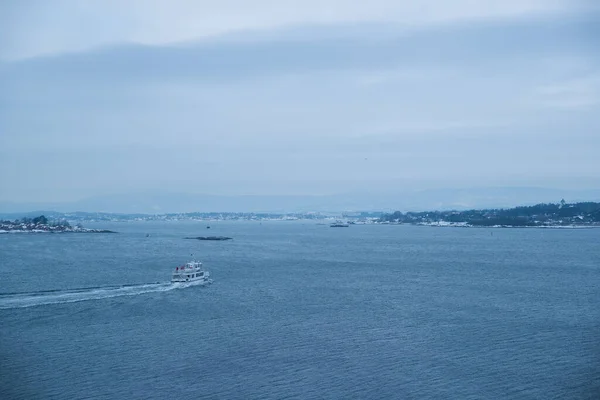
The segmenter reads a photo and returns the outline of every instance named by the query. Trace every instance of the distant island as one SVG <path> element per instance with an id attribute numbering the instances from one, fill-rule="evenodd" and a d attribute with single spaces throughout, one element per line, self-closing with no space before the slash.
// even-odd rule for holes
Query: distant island
<path id="1" fill-rule="evenodd" d="M 50 220 L 42 214 L 41 216 L 33 218 L 23 218 L 12 221 L 0 221 L 0 233 L 23 233 L 27 232 L 34 233 L 116 233 L 110 230 L 88 229 L 80 225 L 71 226 L 69 222 L 65 220 Z"/>
<path id="2" fill-rule="evenodd" d="M 82 228 L 81 223 L 88 222 L 130 222 L 153 221 L 175 222 L 180 221 L 210 222 L 221 221 L 246 221 L 251 222 L 274 221 L 314 221 L 319 225 L 335 225 L 337 221 L 343 221 L 343 225 L 388 224 L 404 224 L 436 226 L 475 227 L 538 227 L 543 228 L 600 227 L 600 202 L 586 202 L 568 203 L 563 200 L 558 203 L 544 203 L 531 206 L 523 206 L 511 208 L 505 208 L 440 211 L 397 212 L 389 213 L 365 211 L 321 213 L 313 212 L 268 213 L 239 213 L 201 212 L 158 214 L 116 214 L 99 212 L 95 213 L 82 212 L 64 213 L 49 211 L 43 213 L 39 211 L 26 214 L 0 214 L 0 233 L 15 232 L 73 232 L 108 233 L 112 231 Z M 215 236 L 186 237 L 186 239 L 207 240 L 231 240 L 231 238 Z M 76 225 L 72 227 L 67 220 Z"/>
<path id="3" fill-rule="evenodd" d="M 366 221 L 377 221 L 383 212 L 351 212 L 347 213 L 341 212 L 322 213 L 316 212 L 295 212 L 281 213 L 205 212 L 170 213 L 162 214 L 125 214 L 101 212 L 73 212 L 65 213 L 53 211 L 44 211 L 38 210 L 34 212 L 22 213 L 0 213 L 0 219 L 11 219 L 26 217 L 32 217 L 43 214 L 49 219 L 60 220 L 67 220 L 72 222 L 130 222 L 153 221 L 168 221 L 172 222 L 183 221 L 211 222 L 222 221 L 247 221 L 252 222 L 275 221 L 284 221 L 313 220 L 317 221 L 330 220 L 336 220 L 343 218 Z"/>
<path id="4" fill-rule="evenodd" d="M 460 211 L 443 211 L 411 212 L 403 213 L 399 211 L 384 215 L 380 218 L 379 223 L 391 223 L 436 226 L 490 227 L 600 227 L 600 203 L 594 202 L 583 202 L 568 204 L 563 200 L 557 204 L 550 203 L 531 206 L 524 206 L 506 209 L 491 209 Z"/>

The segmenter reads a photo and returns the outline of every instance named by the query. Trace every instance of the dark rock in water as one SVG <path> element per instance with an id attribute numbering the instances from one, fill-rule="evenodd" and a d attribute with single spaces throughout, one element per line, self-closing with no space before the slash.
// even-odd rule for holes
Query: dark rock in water
<path id="1" fill-rule="evenodd" d="M 217 236 L 203 236 L 201 237 L 186 237 L 185 239 L 207 240 L 220 241 L 229 240 L 233 239 L 231 237 Z"/>

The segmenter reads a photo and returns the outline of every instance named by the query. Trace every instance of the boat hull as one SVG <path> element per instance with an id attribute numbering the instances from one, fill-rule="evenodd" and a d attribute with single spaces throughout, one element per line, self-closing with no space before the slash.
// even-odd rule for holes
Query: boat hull
<path id="1" fill-rule="evenodd" d="M 183 279 L 173 279 L 172 278 L 171 283 L 192 283 L 201 282 L 205 284 L 212 283 L 212 280 L 208 278 L 187 278 Z"/>

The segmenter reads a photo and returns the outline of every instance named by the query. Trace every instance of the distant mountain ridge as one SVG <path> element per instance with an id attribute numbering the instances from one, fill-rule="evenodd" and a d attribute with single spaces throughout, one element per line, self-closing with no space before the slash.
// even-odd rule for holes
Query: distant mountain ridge
<path id="1" fill-rule="evenodd" d="M 524 187 L 494 187 L 490 188 L 436 189 L 416 191 L 404 191 L 400 189 L 388 189 L 378 192 L 337 194 L 333 195 L 250 195 L 231 196 L 187 193 L 168 193 L 152 192 L 98 196 L 73 202 L 55 203 L 22 203 L 0 202 L 0 213 L 25 213 L 39 210 L 62 212 L 100 212 L 138 214 L 157 214 L 181 212 L 327 212 L 350 211 L 384 211 L 463 210 L 479 208 L 502 208 L 543 203 L 558 202 L 562 199 L 572 202 L 600 200 L 600 189 L 584 190 L 576 190 Z"/>

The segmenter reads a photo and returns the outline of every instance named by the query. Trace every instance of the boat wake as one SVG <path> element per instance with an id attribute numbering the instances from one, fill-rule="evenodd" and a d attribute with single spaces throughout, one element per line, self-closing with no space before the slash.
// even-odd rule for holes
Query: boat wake
<path id="1" fill-rule="evenodd" d="M 190 283 L 158 283 L 112 286 L 107 286 L 60 290 L 49 290 L 33 292 L 24 292 L 0 293 L 0 309 L 7 309 L 31 307 L 44 305 L 68 303 L 103 299 L 124 296 L 133 296 L 141 294 L 156 292 L 163 292 L 195 286 L 200 286 L 206 282 L 192 282 Z"/>

